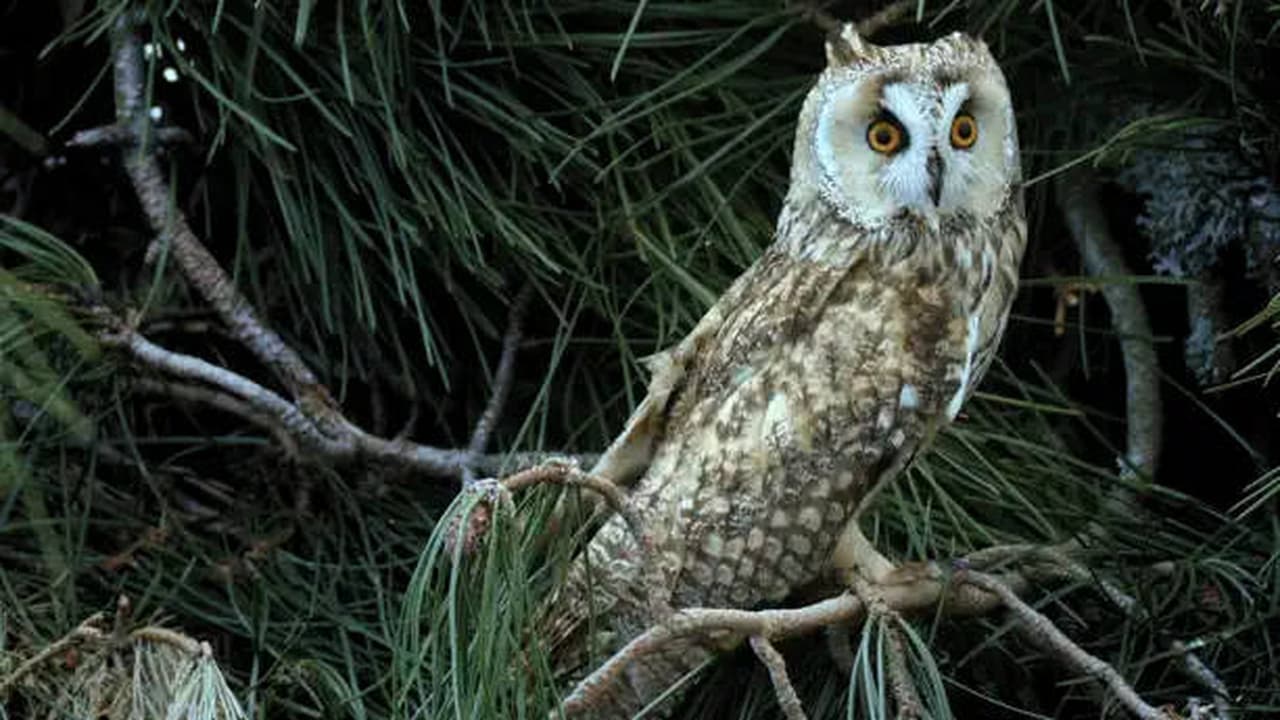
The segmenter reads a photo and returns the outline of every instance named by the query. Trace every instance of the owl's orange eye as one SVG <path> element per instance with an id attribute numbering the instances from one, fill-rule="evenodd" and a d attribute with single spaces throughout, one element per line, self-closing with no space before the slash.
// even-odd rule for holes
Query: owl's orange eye
<path id="1" fill-rule="evenodd" d="M 867 133 L 867 141 L 870 148 L 877 152 L 888 155 L 895 152 L 902 147 L 904 137 L 902 128 L 895 122 L 887 119 L 880 119 L 873 122 L 869 127 Z"/>
<path id="2" fill-rule="evenodd" d="M 974 117 L 967 113 L 961 113 L 955 117 L 952 123 L 950 137 L 953 148 L 966 149 L 971 147 L 975 144 L 978 137 L 977 123 Z"/>

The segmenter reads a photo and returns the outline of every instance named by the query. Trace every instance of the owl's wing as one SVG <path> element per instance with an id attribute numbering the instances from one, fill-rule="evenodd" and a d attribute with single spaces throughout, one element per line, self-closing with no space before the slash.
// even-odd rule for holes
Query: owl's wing
<path id="1" fill-rule="evenodd" d="M 605 478 L 621 486 L 629 486 L 645 471 L 652 459 L 657 439 L 663 435 L 668 412 L 683 385 L 691 361 L 706 341 L 718 331 L 724 319 L 723 304 L 719 303 L 705 314 L 694 329 L 675 346 L 644 359 L 652 375 L 646 397 L 633 412 L 624 428 L 592 469 L 592 474 Z"/>
<path id="2" fill-rule="evenodd" d="M 663 436 L 669 411 L 684 385 L 690 365 L 702 345 L 720 329 L 724 319 L 723 303 L 718 303 L 705 314 L 693 331 L 676 345 L 644 359 L 650 371 L 650 380 L 646 396 L 632 413 L 622 431 L 592 467 L 591 474 L 603 478 L 624 489 L 633 485 L 649 466 L 659 439 Z M 604 499 L 592 494 L 576 497 L 572 503 L 568 495 L 562 496 L 548 521 L 548 536 L 575 529 L 604 511 Z"/>

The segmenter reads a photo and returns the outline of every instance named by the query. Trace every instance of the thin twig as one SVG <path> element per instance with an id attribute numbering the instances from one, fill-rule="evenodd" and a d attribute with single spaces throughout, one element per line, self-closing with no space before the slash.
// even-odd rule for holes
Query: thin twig
<path id="1" fill-rule="evenodd" d="M 509 395 L 514 376 L 514 362 L 523 333 L 523 318 L 532 297 L 532 285 L 525 285 L 517 295 L 511 306 L 507 329 L 503 339 L 501 356 L 492 385 L 492 393 L 485 409 L 476 425 L 467 450 L 469 457 L 473 458 L 478 457 L 486 450 L 492 430 L 501 416 L 506 400 Z"/>
<path id="2" fill-rule="evenodd" d="M 1213 693 L 1216 716 L 1215 720 L 1231 720 L 1230 694 L 1228 688 L 1209 666 L 1205 663 L 1184 643 L 1180 641 L 1174 641 L 1171 645 L 1172 649 L 1181 655 L 1183 662 L 1183 670 L 1200 684 Z"/>
<path id="3" fill-rule="evenodd" d="M 202 392 L 192 389 L 184 390 L 171 386 L 166 389 L 177 397 L 209 403 L 228 411 L 242 413 L 248 419 L 273 426 L 280 432 L 297 439 L 299 445 L 332 457 L 346 459 L 353 455 L 356 449 L 353 439 L 342 440 L 320 433 L 312 421 L 293 404 L 270 390 L 236 373 L 196 357 L 168 350 L 153 343 L 126 325 L 98 335 L 104 345 L 124 351 L 141 366 L 187 381 L 205 385 L 213 389 Z M 158 381 L 147 383 L 143 381 L 143 389 L 154 390 L 165 384 Z M 446 475 L 448 467 L 433 468 Z"/>
<path id="4" fill-rule="evenodd" d="M 891 25 L 895 24 L 908 15 L 909 11 L 918 6 L 917 0 L 898 0 L 855 24 L 856 30 L 860 36 L 867 37 Z M 840 32 L 847 23 L 835 17 L 823 7 L 824 3 L 813 0 L 804 0 L 795 3 L 804 18 L 810 21 L 824 33 L 829 35 Z"/>
<path id="5" fill-rule="evenodd" d="M 1127 709 L 1137 717 L 1147 720 L 1169 720 L 1172 716 L 1146 703 L 1110 664 L 1087 652 L 1063 633 L 1045 616 L 1027 604 L 1002 580 L 992 575 L 975 571 L 965 571 L 958 576 L 965 583 L 976 586 L 995 595 L 1015 617 L 1028 637 L 1039 646 L 1055 655 L 1076 671 L 1089 676 L 1105 684 Z"/>
<path id="6" fill-rule="evenodd" d="M 65 144 L 70 148 L 88 148 L 100 146 L 119 148 L 136 147 L 139 141 L 137 134 L 131 129 L 118 124 L 113 124 L 79 131 Z M 195 138 L 186 129 L 175 127 L 161 127 L 151 129 L 151 139 L 160 145 L 195 144 Z"/>
<path id="7" fill-rule="evenodd" d="M 586 473 L 572 463 L 552 461 L 539 466 L 515 473 L 503 479 L 502 484 L 507 490 L 514 492 L 538 484 L 560 484 L 582 487 L 593 491 L 603 497 L 612 510 L 622 516 L 632 531 L 638 536 L 644 534 L 643 522 L 628 502 L 625 494 L 617 485 L 603 478 Z"/>
<path id="8" fill-rule="evenodd" d="M 133 389 L 150 394 L 159 395 L 183 401 L 207 405 L 238 417 L 255 425 L 269 433 L 284 450 L 288 456 L 298 457 L 298 447 L 294 437 L 274 418 L 267 414 L 255 410 L 250 404 L 223 392 L 198 385 L 150 378 L 137 378 L 130 383 Z"/>
<path id="9" fill-rule="evenodd" d="M 766 638 L 754 634 L 750 639 L 750 644 L 757 657 L 768 670 L 780 708 L 786 720 L 808 720 L 799 698 L 789 678 L 784 658 Z"/>
<path id="10" fill-rule="evenodd" d="M 620 488 L 609 480 L 583 471 L 574 463 L 563 461 L 552 461 L 543 465 L 513 474 L 503 479 L 500 484 L 508 491 L 512 492 L 538 484 L 560 484 L 586 488 L 603 497 L 610 508 L 624 519 L 639 548 L 649 594 L 649 604 L 652 618 L 665 618 L 672 613 L 664 590 L 666 584 L 662 580 L 655 556 L 653 538 L 642 519 Z"/>
<path id="11" fill-rule="evenodd" d="M 860 21 L 856 25 L 857 33 L 864 37 L 868 37 L 885 28 L 897 23 L 907 16 L 910 10 L 920 7 L 918 0 L 897 0 L 874 14 Z"/>
<path id="12" fill-rule="evenodd" d="M 120 645 L 127 639 L 127 627 L 132 617 L 132 605 L 127 595 L 122 594 L 117 597 L 116 611 L 113 619 L 111 636 L 113 645 Z"/>
<path id="13" fill-rule="evenodd" d="M 129 639 L 133 641 L 142 641 L 167 645 L 194 656 L 208 656 L 212 654 L 210 646 L 207 642 L 196 640 L 182 633 L 166 628 L 155 626 L 146 626 L 132 631 L 129 635 Z"/>

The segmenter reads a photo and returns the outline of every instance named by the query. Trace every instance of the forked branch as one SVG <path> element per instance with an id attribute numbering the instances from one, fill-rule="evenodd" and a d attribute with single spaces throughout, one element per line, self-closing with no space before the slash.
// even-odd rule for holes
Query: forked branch
<path id="1" fill-rule="evenodd" d="M 195 357 L 167 350 L 142 336 L 132 322 L 119 320 L 100 307 L 98 313 L 108 327 L 99 338 L 140 366 L 161 373 L 162 379 L 143 381 L 143 389 L 211 405 L 267 429 L 287 450 L 299 447 L 328 462 L 345 462 L 365 458 L 406 467 L 434 477 L 458 478 L 469 472 L 493 472 L 507 460 L 482 454 L 508 393 L 522 314 L 530 293 L 524 291 L 513 306 L 511 324 L 494 382 L 494 394 L 467 449 L 438 448 L 402 440 L 388 440 L 368 433 L 344 416 L 329 391 L 292 347 L 265 323 L 195 233 L 182 212 L 172 203 L 174 194 L 155 155 L 156 141 L 180 135 L 153 127 L 145 106 L 146 83 L 142 47 L 132 13 L 123 13 L 113 28 L 112 37 L 117 123 L 79 132 L 70 144 L 84 146 L 112 143 L 119 146 L 129 178 L 145 215 L 159 242 L 167 243 L 183 277 L 214 310 L 232 336 L 269 369 L 288 391 L 286 397 L 243 375 Z M 527 466 L 546 458 L 542 454 L 515 459 L 514 466 Z"/>
<path id="2" fill-rule="evenodd" d="M 1087 652 L 1058 629 L 1053 622 L 1026 603 L 999 577 L 976 571 L 967 571 L 961 574 L 962 581 L 994 594 L 1014 616 L 1027 637 L 1043 649 L 1050 652 L 1069 667 L 1104 684 L 1133 715 L 1144 720 L 1175 720 L 1174 716 L 1146 703 L 1110 664 Z"/>

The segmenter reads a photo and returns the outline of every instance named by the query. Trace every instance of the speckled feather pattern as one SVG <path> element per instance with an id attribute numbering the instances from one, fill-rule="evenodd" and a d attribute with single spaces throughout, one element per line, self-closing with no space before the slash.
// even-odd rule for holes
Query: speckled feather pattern
<path id="1" fill-rule="evenodd" d="M 809 176 L 814 166 L 802 114 L 791 191 L 780 217 L 776 242 L 724 294 L 685 341 L 658 359 L 650 395 L 616 447 L 642 436 L 646 462 L 630 498 L 653 538 L 662 592 L 672 607 L 750 607 L 776 602 L 824 574 L 841 531 L 876 487 L 928 442 L 977 383 L 995 352 L 1014 291 L 1025 234 L 1020 197 L 1008 188 L 990 218 L 950 212 L 935 224 L 902 220 L 876 226 L 857 224 Z M 635 538 L 616 515 L 601 527 L 544 610 L 538 631 L 561 669 L 580 676 L 590 655 L 599 662 L 652 624 L 647 587 Z M 742 638 L 706 638 L 677 643 L 634 664 L 598 717 L 628 717 L 707 657 Z"/>

